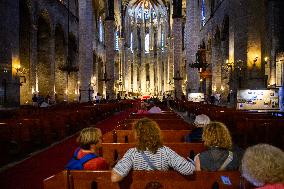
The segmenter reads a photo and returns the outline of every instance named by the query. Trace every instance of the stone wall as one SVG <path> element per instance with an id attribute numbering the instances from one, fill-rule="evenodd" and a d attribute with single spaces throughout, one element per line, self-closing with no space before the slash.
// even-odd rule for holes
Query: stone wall
<path id="1" fill-rule="evenodd" d="M 0 83 L 0 107 L 15 107 L 19 105 L 19 89 L 20 87 L 19 78 L 16 77 L 16 67 L 13 68 L 12 64 L 14 65 L 19 64 L 19 5 L 19 1 L 5 0 L 1 0 L 0 13 L 1 11 L 0 24 Z"/>
<path id="2" fill-rule="evenodd" d="M 67 61 L 68 43 L 68 36 L 73 36 L 76 49 L 68 54 L 72 57 L 73 68 L 78 64 L 78 25 L 79 21 L 77 17 L 78 13 L 76 1 L 70 1 L 70 11 L 68 20 L 68 8 L 67 3 L 61 3 L 60 1 L 32 0 L 24 0 L 22 1 L 11 0 L 7 1 L 1 1 L 1 13 L 4 13 L 0 20 L 1 31 L 0 38 L 1 43 L 0 62 L 3 68 L 7 69 L 4 76 L 9 79 L 7 83 L 19 83 L 14 85 L 13 89 L 20 92 L 19 94 L 13 93 L 9 97 L 13 103 L 20 102 L 20 104 L 31 104 L 32 93 L 39 93 L 44 96 L 49 95 L 53 97 L 56 91 L 59 100 L 74 100 L 76 91 L 77 76 L 70 77 L 68 82 L 66 71 L 59 71 L 59 67 L 64 65 Z M 71 87 L 72 91 L 68 89 L 67 85 Z"/>
<path id="3" fill-rule="evenodd" d="M 221 93 L 224 101 L 230 91 L 236 92 L 240 88 L 246 88 L 257 89 L 266 87 L 266 78 L 265 74 L 269 73 L 270 80 L 275 80 L 275 63 L 269 62 L 272 70 L 265 73 L 265 69 L 269 69 L 264 59 L 271 59 L 275 60 L 275 57 L 271 56 L 270 49 L 275 50 L 277 44 L 271 44 L 271 42 L 275 43 L 275 40 L 271 40 L 270 36 L 279 32 L 275 26 L 270 26 L 277 12 L 271 2 L 268 3 L 264 0 L 245 1 L 247 0 L 224 0 L 218 2 L 213 10 L 210 6 L 210 1 L 207 1 L 205 8 L 206 16 L 206 22 L 204 26 L 201 25 L 201 1 L 198 2 L 189 0 L 187 2 L 186 40 L 187 50 L 186 48 L 188 64 L 194 60 L 194 54 L 197 50 L 197 45 L 204 42 L 207 50 L 207 61 L 209 62 L 212 75 L 212 85 L 206 86 L 207 88 L 211 88 L 213 93 Z M 188 72 L 189 84 L 189 88 L 194 88 L 194 83 L 199 83 L 198 77 L 194 77 L 194 72 L 189 68 Z M 228 19 L 229 26 L 225 28 L 227 20 Z"/>

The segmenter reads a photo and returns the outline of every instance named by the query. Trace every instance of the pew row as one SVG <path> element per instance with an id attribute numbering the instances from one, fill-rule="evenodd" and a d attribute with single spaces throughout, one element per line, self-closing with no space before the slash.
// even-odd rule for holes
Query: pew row
<path id="1" fill-rule="evenodd" d="M 135 147 L 135 143 L 102 143 L 102 152 L 103 156 L 105 159 L 109 164 L 110 165 L 114 165 L 118 159 L 122 158 L 128 149 Z M 205 150 L 203 143 L 166 143 L 165 146 L 167 146 L 176 152 L 181 156 L 185 158 L 189 157 L 192 158 L 198 153 L 199 153 Z"/>
<path id="2" fill-rule="evenodd" d="M 180 122 L 175 120 L 159 120 L 161 121 L 156 121 L 158 124 L 161 130 L 186 130 L 195 128 L 195 126 L 184 121 Z M 131 130 L 136 122 L 129 122 L 125 121 L 127 122 L 122 122 L 117 125 L 115 129 L 120 130 Z"/>
<path id="3" fill-rule="evenodd" d="M 106 143 L 134 143 L 135 141 L 134 135 L 132 130 L 115 130 L 104 134 L 103 137 L 103 142 Z M 161 130 L 161 135 L 163 139 L 163 141 L 167 143 L 171 143 L 184 142 L 184 139 L 187 134 L 191 133 L 191 130 L 174 130 L 176 131 L 170 130 Z"/>
<path id="4" fill-rule="evenodd" d="M 112 183 L 110 180 L 111 175 L 111 171 L 68 171 L 66 170 L 44 180 L 44 189 L 145 189 L 147 184 L 154 182 L 159 182 L 162 186 L 163 189 L 183 189 L 187 188 L 194 189 L 210 189 L 217 185 L 219 189 L 248 189 L 252 188 L 240 175 L 238 171 L 201 172 L 196 172 L 192 175 L 185 176 L 178 173 L 174 171 L 131 171 L 127 177 L 123 179 L 120 183 Z M 226 178 L 223 182 L 221 177 Z"/>

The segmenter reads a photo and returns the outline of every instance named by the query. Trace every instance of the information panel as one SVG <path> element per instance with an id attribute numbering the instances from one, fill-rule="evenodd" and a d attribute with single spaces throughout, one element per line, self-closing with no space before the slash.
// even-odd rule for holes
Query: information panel
<path id="1" fill-rule="evenodd" d="M 204 100 L 204 93 L 189 93 L 188 96 L 188 101 L 197 102 L 203 102 Z"/>
<path id="2" fill-rule="evenodd" d="M 244 90 L 239 90 L 237 94 L 237 109 L 246 110 L 278 110 L 280 109 L 279 104 L 279 90 L 277 89 L 257 90 L 253 90 L 248 89 Z"/>

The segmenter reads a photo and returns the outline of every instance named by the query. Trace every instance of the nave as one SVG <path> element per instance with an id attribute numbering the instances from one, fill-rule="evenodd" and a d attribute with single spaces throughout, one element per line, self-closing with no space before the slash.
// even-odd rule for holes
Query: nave
<path id="1" fill-rule="evenodd" d="M 164 173 L 151 172 L 141 173 L 135 171 L 122 183 L 113 185 L 110 181 L 110 171 L 95 172 L 81 171 L 65 171 L 61 172 L 72 154 L 76 146 L 75 140 L 76 134 L 42 151 L 12 167 L 1 172 L 1 188 L 43 188 L 43 180 L 46 189 L 53 188 L 91 188 L 96 185 L 99 188 L 144 188 L 151 181 L 158 181 L 162 184 L 164 188 L 183 188 L 188 185 L 192 188 L 212 188 L 213 183 L 217 180 L 220 188 L 240 188 L 240 183 L 244 184 L 242 179 L 241 181 L 239 171 L 227 172 L 197 173 L 191 176 L 182 176 L 176 172 Z M 175 108 L 186 110 L 193 114 L 207 113 L 212 119 L 221 121 L 226 123 L 229 127 L 236 142 L 244 148 L 250 145 L 261 142 L 270 143 L 283 149 L 283 140 L 279 142 L 279 138 L 283 138 L 283 118 L 276 118 L 266 113 L 233 112 L 233 110 L 215 106 L 205 105 L 197 103 L 174 103 Z M 116 162 L 117 158 L 121 158 L 126 151 L 133 146 L 133 134 L 129 131 L 136 120 L 146 115 L 131 114 L 137 111 L 137 105 L 129 109 L 119 112 L 103 121 L 97 123 L 95 126 L 101 129 L 103 134 L 103 144 L 102 155 L 111 166 Z M 193 158 L 194 154 L 198 153 L 204 150 L 203 143 L 184 143 L 183 141 L 185 134 L 190 132 L 194 125 L 186 123 L 181 117 L 165 108 L 163 114 L 148 114 L 147 116 L 157 121 L 161 128 L 164 138 L 164 142 L 182 156 Z M 224 174 L 230 178 L 233 185 L 229 186 L 224 185 L 220 179 L 220 174 L 224 176 Z M 275 132 L 267 132 L 268 123 L 270 125 L 269 129 Z M 235 139 L 234 137 L 240 137 L 241 131 L 243 138 Z M 243 125 L 242 130 L 238 131 L 240 125 Z M 12 178 L 18 182 L 11 182 L 11 178 Z M 257 119 L 264 124 L 258 124 Z M 54 178 L 49 176 L 57 174 Z M 238 123 L 229 125 L 232 122 Z M 227 118 L 230 114 L 230 119 Z"/>

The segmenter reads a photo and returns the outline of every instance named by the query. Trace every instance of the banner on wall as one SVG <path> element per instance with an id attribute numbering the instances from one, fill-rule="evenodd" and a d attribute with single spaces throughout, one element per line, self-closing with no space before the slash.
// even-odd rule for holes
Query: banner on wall
<path id="1" fill-rule="evenodd" d="M 205 101 L 204 97 L 204 93 L 189 93 L 188 96 L 188 101 L 195 102 L 201 102 Z"/>
<path id="2" fill-rule="evenodd" d="M 280 109 L 279 102 L 279 89 L 277 89 L 255 90 L 246 89 L 242 90 L 238 90 L 237 97 L 237 109 L 244 110 L 278 110 Z"/>

